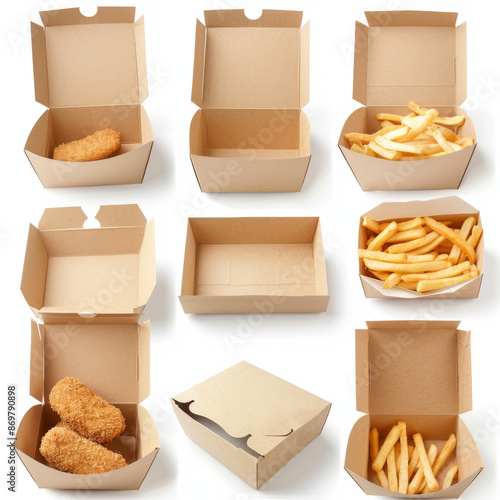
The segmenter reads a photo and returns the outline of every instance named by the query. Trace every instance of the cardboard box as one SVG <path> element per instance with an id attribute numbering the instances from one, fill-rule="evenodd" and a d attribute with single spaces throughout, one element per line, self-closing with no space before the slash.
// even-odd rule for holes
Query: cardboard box
<path id="1" fill-rule="evenodd" d="M 44 211 L 38 227 L 30 224 L 21 287 L 21 291 L 35 315 L 46 323 L 72 321 L 80 317 L 91 318 L 112 322 L 137 322 L 154 288 L 156 279 L 154 220 L 148 222 L 137 205 L 119 205 L 115 206 L 102 206 L 96 216 L 101 226 L 97 228 L 83 228 L 87 217 L 80 207 L 49 208 Z"/>
<path id="2" fill-rule="evenodd" d="M 358 248 L 366 249 L 367 231 L 363 224 L 363 218 L 367 216 L 381 222 L 389 222 L 394 220 L 399 222 L 417 217 L 429 216 L 437 220 L 453 220 L 453 227 L 459 227 L 468 216 L 476 216 L 478 225 L 482 226 L 480 214 L 478 210 L 458 197 L 452 196 L 425 201 L 395 202 L 383 203 L 361 216 L 359 225 Z M 442 299 L 455 298 L 478 298 L 483 277 L 484 259 L 484 232 L 476 248 L 477 259 L 476 264 L 480 274 L 474 279 L 449 287 L 431 292 L 422 293 L 397 287 L 389 289 L 383 289 L 383 282 L 372 275 L 364 266 L 363 259 L 359 259 L 359 274 L 366 298 L 394 298 L 415 299 L 438 298 Z"/>
<path id="3" fill-rule="evenodd" d="M 192 101 L 200 108 L 192 119 L 190 130 L 190 156 L 201 190 L 205 192 L 269 192 L 300 191 L 307 171 L 310 159 L 310 132 L 308 120 L 302 109 L 309 102 L 309 22 L 302 26 L 302 12 L 275 10 L 263 10 L 260 18 L 255 20 L 248 19 L 243 10 L 205 10 L 205 25 L 197 20 L 192 95 Z"/>
<path id="4" fill-rule="evenodd" d="M 172 400 L 174 411 L 185 433 L 189 437 L 254 488 L 258 489 L 300 451 L 321 433 L 331 407 L 330 403 L 246 362 L 242 362 L 181 393 Z"/>
<path id="5" fill-rule="evenodd" d="M 472 121 L 459 106 L 467 98 L 466 22 L 456 26 L 457 13 L 416 11 L 385 11 L 381 12 L 365 12 L 369 26 L 356 22 L 353 83 L 353 98 L 365 106 L 353 112 L 344 124 L 338 143 L 340 149 L 363 191 L 385 190 L 458 189 L 477 144 L 443 157 L 411 162 L 407 161 L 393 161 L 365 156 L 350 150 L 350 145 L 344 138 L 344 134 L 351 132 L 371 133 L 380 129 L 380 122 L 374 118 L 377 113 L 409 114 L 408 101 L 412 100 L 425 107 L 433 107 L 443 116 L 466 115 L 465 125 L 453 131 L 465 137 L 476 137 Z"/>
<path id="6" fill-rule="evenodd" d="M 188 224 L 181 293 L 179 298 L 185 313 L 259 313 L 263 314 L 281 312 L 326 312 L 329 300 L 324 254 L 319 217 L 245 217 L 241 218 L 188 218 Z"/>
<path id="7" fill-rule="evenodd" d="M 150 415 L 139 403 L 149 396 L 150 368 L 150 334 L 149 323 L 124 325 L 84 324 L 71 323 L 38 325 L 32 320 L 31 331 L 30 395 L 41 403 L 30 408 L 20 422 L 16 438 L 16 450 L 21 460 L 36 483 L 41 488 L 64 489 L 139 489 L 159 450 L 159 441 L 155 425 Z M 121 469 L 101 474 L 81 475 L 63 472 L 50 467 L 39 451 L 41 439 L 47 431 L 59 422 L 60 418 L 50 407 L 49 392 L 57 382 L 67 376 L 78 378 L 97 394 L 121 409 L 126 421 L 126 428 L 123 434 L 114 439 L 108 448 L 123 455 L 128 465 Z"/>
<path id="8" fill-rule="evenodd" d="M 142 183 L 153 143 L 153 133 L 149 119 L 141 104 L 148 95 L 143 16 L 135 22 L 135 7 L 99 7 L 94 17 L 86 17 L 76 8 L 39 12 L 43 26 L 31 22 L 35 100 L 48 108 L 33 127 L 25 146 L 25 153 L 44 187 L 61 187 Z M 113 128 L 121 133 L 122 148 L 107 159 L 88 162 L 61 162 L 52 159 L 54 148 L 60 144 L 81 139 L 103 128 Z"/>
<path id="9" fill-rule="evenodd" d="M 458 445 L 436 478 L 441 485 L 448 468 L 455 463 L 459 465 L 458 481 L 449 488 L 425 495 L 425 498 L 458 498 L 482 470 L 483 466 L 479 452 L 470 432 L 459 415 L 472 409 L 471 342 L 469 331 L 457 330 L 460 322 L 450 321 L 371 321 L 366 323 L 367 329 L 356 330 L 356 402 L 357 410 L 366 414 L 356 422 L 349 436 L 344 466 L 346 470 L 366 494 L 398 498 L 420 498 L 422 495 L 405 495 L 388 491 L 380 486 L 371 468 L 369 456 L 369 430 L 376 425 L 382 443 L 391 427 L 399 420 L 406 420 L 409 439 L 416 432 L 422 433 L 426 447 L 435 442 L 439 451 L 452 432 L 456 435 Z"/>

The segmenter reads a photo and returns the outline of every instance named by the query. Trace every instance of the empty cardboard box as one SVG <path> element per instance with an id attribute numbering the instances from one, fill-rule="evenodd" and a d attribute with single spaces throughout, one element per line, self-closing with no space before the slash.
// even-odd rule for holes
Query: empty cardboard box
<path id="1" fill-rule="evenodd" d="M 190 130 L 190 157 L 202 192 L 296 192 L 301 190 L 310 160 L 310 132 L 308 120 L 302 109 L 309 102 L 309 22 L 302 26 L 302 12 L 274 10 L 263 10 L 260 18 L 253 20 L 247 18 L 243 10 L 205 10 L 205 25 L 197 20 L 192 95 L 192 100 L 199 108 L 192 120 Z"/>
<path id="2" fill-rule="evenodd" d="M 242 362 L 172 398 L 174 411 L 185 433 L 189 437 L 254 488 L 258 489 L 300 451 L 320 434 L 327 419 L 331 404 L 320 398 L 246 362 Z"/>
<path id="3" fill-rule="evenodd" d="M 137 322 L 154 288 L 156 281 L 154 219 L 148 222 L 137 205 L 120 205 L 116 206 L 102 206 L 96 216 L 101 228 L 83 228 L 87 217 L 80 207 L 48 208 L 44 212 L 38 226 L 30 225 L 21 286 L 21 291 L 35 315 L 46 323 L 58 322 L 63 318 L 98 318 L 102 321 L 126 321 Z"/>
<path id="4" fill-rule="evenodd" d="M 440 157 L 413 161 L 394 161 L 371 157 L 351 151 L 344 134 L 352 132 L 372 133 L 380 129 L 380 122 L 374 117 L 381 112 L 406 115 L 410 113 L 407 104 L 411 99 L 422 106 L 435 108 L 441 116 L 467 116 L 464 125 L 454 131 L 464 137 L 476 138 L 472 121 L 460 107 L 467 95 L 466 23 L 456 26 L 457 13 L 416 11 L 365 12 L 369 26 L 356 22 L 353 85 L 353 98 L 365 106 L 353 112 L 344 124 L 338 143 L 340 149 L 363 191 L 386 190 L 453 189 L 459 188 L 477 144 L 457 152 Z"/>
<path id="5" fill-rule="evenodd" d="M 356 330 L 356 402 L 357 410 L 366 414 L 356 422 L 349 436 L 344 466 L 346 470 L 366 494 L 398 498 L 417 498 L 421 496 L 392 492 L 379 486 L 376 475 L 371 469 L 369 450 L 369 432 L 374 426 L 379 429 L 381 444 L 390 430 L 400 420 L 406 421 L 408 438 L 412 442 L 412 434 L 419 432 L 423 435 L 426 450 L 434 442 L 439 452 L 451 433 L 456 434 L 457 446 L 436 478 L 441 486 L 449 466 L 458 464 L 458 474 L 450 488 L 427 494 L 424 498 L 458 498 L 482 470 L 483 466 L 479 452 L 470 432 L 459 415 L 472 409 L 471 344 L 470 332 L 457 329 L 460 322 L 448 321 L 367 321 L 367 329 Z"/>
<path id="6" fill-rule="evenodd" d="M 358 248 L 363 249 L 367 248 L 367 231 L 363 224 L 364 217 L 368 216 L 380 222 L 389 222 L 393 221 L 400 222 L 418 217 L 429 216 L 439 221 L 452 221 L 452 227 L 459 227 L 467 217 L 472 216 L 477 217 L 477 225 L 482 226 L 480 215 L 479 211 L 458 197 L 453 196 L 424 201 L 396 202 L 383 203 L 361 216 L 359 226 Z M 423 293 L 419 293 L 415 291 L 402 288 L 397 286 L 389 289 L 383 289 L 384 282 L 374 277 L 364 265 L 363 259 L 359 258 L 359 274 L 366 298 L 392 298 L 415 299 L 438 298 L 442 299 L 455 298 L 478 298 L 483 277 L 484 259 L 484 232 L 476 248 L 476 265 L 480 273 L 476 278 L 445 288 Z"/>
<path id="7" fill-rule="evenodd" d="M 25 152 L 44 187 L 62 187 L 142 183 L 153 143 L 153 133 L 149 119 L 141 104 L 148 95 L 144 26 L 143 16 L 135 23 L 135 7 L 99 7 L 94 17 L 86 17 L 76 8 L 39 12 L 43 26 L 31 22 L 35 100 L 48 108 L 33 127 L 25 146 Z M 114 129 L 121 133 L 122 148 L 108 158 L 90 162 L 69 162 L 52 160 L 53 150 L 57 145 L 81 139 L 105 127 Z"/>
<path id="8" fill-rule="evenodd" d="M 139 489 L 159 450 L 159 440 L 154 422 L 149 414 L 139 403 L 149 396 L 150 368 L 150 334 L 149 323 L 124 325 L 84 324 L 54 324 L 38 325 L 31 321 L 31 334 L 30 394 L 41 403 L 29 409 L 20 422 L 16 438 L 16 450 L 21 460 L 39 487 L 57 489 Z M 50 407 L 49 394 L 55 383 L 68 376 L 75 377 L 84 383 L 98 395 L 121 409 L 126 421 L 126 428 L 123 434 L 115 438 L 107 448 L 123 455 L 128 465 L 124 468 L 102 474 L 80 475 L 60 471 L 49 466 L 39 451 L 41 439 L 47 431 L 59 422 L 60 418 Z"/>
<path id="9" fill-rule="evenodd" d="M 188 225 L 180 301 L 185 313 L 259 313 L 264 314 L 282 312 L 325 312 L 329 301 L 324 254 L 319 217 L 247 217 L 243 218 L 188 218 Z"/>

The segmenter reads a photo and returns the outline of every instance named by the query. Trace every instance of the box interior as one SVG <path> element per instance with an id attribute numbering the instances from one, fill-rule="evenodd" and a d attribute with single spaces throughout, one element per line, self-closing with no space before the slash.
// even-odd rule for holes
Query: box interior
<path id="1" fill-rule="evenodd" d="M 210 110 L 202 109 L 195 115 L 191 128 L 190 153 L 201 156 L 250 159 L 257 158 L 296 158 L 310 155 L 310 145 L 309 126 L 307 118 L 303 112 L 297 109 L 293 110 L 275 109 L 228 109 Z"/>
<path id="2" fill-rule="evenodd" d="M 250 295 L 273 294 L 302 296 L 327 294 L 326 279 L 323 275 L 324 261 L 320 261 L 314 256 L 322 256 L 321 241 L 317 236 L 318 218 L 230 218 L 226 219 L 189 219 L 182 290 L 181 295 Z"/>

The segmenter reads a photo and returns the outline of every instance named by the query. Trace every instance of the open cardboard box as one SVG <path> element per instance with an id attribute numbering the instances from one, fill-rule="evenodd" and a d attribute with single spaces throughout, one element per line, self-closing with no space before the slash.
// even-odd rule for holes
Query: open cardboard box
<path id="1" fill-rule="evenodd" d="M 135 7 L 99 7 L 94 17 L 86 17 L 76 8 L 39 12 L 43 26 L 31 22 L 35 96 L 35 100 L 48 108 L 33 127 L 25 146 L 25 152 L 44 187 L 60 187 L 142 183 L 153 143 L 153 133 L 149 119 L 141 104 L 148 95 L 143 16 L 135 22 Z M 103 128 L 112 128 L 121 133 L 122 148 L 107 159 L 88 162 L 61 162 L 52 159 L 54 148 L 60 144 L 81 139 Z"/>
<path id="2" fill-rule="evenodd" d="M 457 440 L 456 448 L 437 477 L 440 486 L 448 469 L 453 464 L 458 464 L 458 476 L 450 488 L 427 494 L 423 498 L 458 498 L 483 469 L 481 457 L 469 430 L 459 415 L 472 409 L 471 341 L 469 331 L 457 330 L 460 322 L 448 321 L 369 321 L 366 329 L 356 330 L 356 409 L 366 414 L 355 423 L 348 440 L 344 467 L 366 494 L 398 498 L 421 498 L 422 495 L 406 495 L 388 491 L 380 486 L 372 470 L 369 455 L 369 432 L 372 427 L 378 427 L 382 444 L 391 428 L 399 420 L 405 420 L 410 442 L 414 433 L 418 432 L 422 434 L 427 449 L 434 442 L 439 452 L 451 433 L 455 433 Z"/>
<path id="3" fill-rule="evenodd" d="M 365 12 L 369 26 L 356 22 L 353 83 L 353 98 L 365 106 L 353 112 L 346 121 L 339 138 L 339 147 L 363 191 L 384 190 L 458 189 L 477 144 L 443 157 L 412 161 L 393 161 L 366 156 L 350 150 L 350 146 L 343 135 L 350 132 L 372 133 L 380 129 L 380 122 L 374 117 L 378 113 L 409 114 L 408 101 L 412 100 L 425 107 L 433 107 L 443 116 L 466 115 L 464 126 L 452 129 L 463 137 L 476 137 L 472 121 L 459 106 L 467 98 L 466 22 L 456 26 L 457 13 L 416 11 L 384 11 L 380 12 Z"/>
<path id="4" fill-rule="evenodd" d="M 190 129 L 190 156 L 201 190 L 205 192 L 283 192 L 300 191 L 307 171 L 311 155 L 309 121 L 301 109 L 309 102 L 309 22 L 302 26 L 302 11 L 263 10 L 260 18 L 253 20 L 247 18 L 243 10 L 205 10 L 205 25 L 197 20 L 192 95 L 192 101 L 200 108 L 193 117 Z"/>
<path id="5" fill-rule="evenodd" d="M 154 288 L 156 280 L 154 220 L 147 221 L 137 205 L 119 205 L 115 206 L 102 206 L 96 216 L 101 228 L 83 228 L 87 217 L 80 207 L 52 208 L 45 209 L 38 227 L 30 224 L 21 287 L 21 291 L 35 315 L 46 323 L 74 320 L 80 317 L 97 318 L 101 321 L 137 322 Z"/>
<path id="6" fill-rule="evenodd" d="M 253 313 L 298 312 L 326 312 L 329 300 L 324 254 L 319 217 L 245 217 L 241 218 L 188 218 L 188 224 L 181 293 L 179 298 L 185 313 Z"/>
<path id="7" fill-rule="evenodd" d="M 394 221 L 399 222 L 417 217 L 429 216 L 437 220 L 453 220 L 453 227 L 459 227 L 468 216 L 476 216 L 478 225 L 482 225 L 479 211 L 458 197 L 452 196 L 425 201 L 395 202 L 383 203 L 361 216 L 359 225 L 358 242 L 358 248 L 366 249 L 367 231 L 363 224 L 364 217 L 368 216 L 380 222 L 387 222 Z M 435 291 L 423 293 L 397 287 L 389 289 L 383 289 L 383 282 L 373 276 L 363 263 L 363 259 L 359 258 L 359 274 L 366 298 L 395 298 L 414 299 L 437 298 L 443 299 L 452 298 L 478 298 L 483 277 L 484 259 L 484 232 L 476 248 L 477 261 L 476 265 L 480 273 L 476 278 L 459 284 Z"/>
<path id="8" fill-rule="evenodd" d="M 41 403 L 30 408 L 20 422 L 16 438 L 16 450 L 21 460 L 36 483 L 41 488 L 64 489 L 139 489 L 159 450 L 159 440 L 154 422 L 149 414 L 139 403 L 149 396 L 150 370 L 150 334 L 149 323 L 124 325 L 82 324 L 73 323 L 39 325 L 31 321 L 31 334 L 30 394 Z M 121 409 L 126 421 L 126 428 L 123 434 L 114 439 L 108 448 L 123 455 L 128 465 L 121 469 L 101 474 L 81 475 L 63 472 L 50 467 L 39 451 L 41 439 L 46 432 L 60 421 L 59 417 L 50 407 L 49 394 L 53 386 L 66 375 L 78 378 L 97 394 Z"/>
<path id="9" fill-rule="evenodd" d="M 185 433 L 189 437 L 254 488 L 258 489 L 300 451 L 321 433 L 332 404 L 316 396 L 246 362 L 242 362 L 172 398 L 174 411 Z"/>

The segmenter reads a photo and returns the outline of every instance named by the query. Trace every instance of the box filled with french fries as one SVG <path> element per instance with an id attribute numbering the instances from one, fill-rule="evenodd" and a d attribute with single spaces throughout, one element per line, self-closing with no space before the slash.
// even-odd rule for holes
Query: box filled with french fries
<path id="1" fill-rule="evenodd" d="M 458 197 L 453 196 L 424 201 L 397 202 L 383 203 L 361 216 L 359 226 L 358 251 L 360 279 L 366 298 L 477 298 L 481 287 L 484 263 L 484 247 L 483 230 L 479 211 Z"/>
<path id="2" fill-rule="evenodd" d="M 338 145 L 363 191 L 384 190 L 458 189 L 476 147 L 476 137 L 472 121 L 465 111 L 459 107 L 467 98 L 466 23 L 456 26 L 457 13 L 417 11 L 365 12 L 368 25 L 356 22 L 354 62 L 353 98 L 364 105 L 353 112 L 345 122 Z"/>
<path id="3" fill-rule="evenodd" d="M 366 494 L 400 498 L 417 498 L 422 494 L 427 494 L 426 498 L 457 498 L 468 488 L 484 467 L 472 435 L 459 415 L 472 409 L 471 344 L 471 335 L 469 331 L 458 330 L 459 322 L 449 321 L 367 321 L 367 328 L 356 330 L 356 405 L 358 411 L 365 413 L 353 426 L 347 444 L 344 468 Z"/>
<path id="4" fill-rule="evenodd" d="M 135 19 L 135 7 L 99 7 L 93 17 L 82 15 L 78 7 L 40 12 L 41 24 L 31 23 L 35 100 L 47 108 L 32 128 L 24 148 L 27 157 L 44 187 L 66 187 L 142 183 L 150 156 L 154 138 L 151 124 L 142 102 L 148 97 L 144 18 Z"/>

